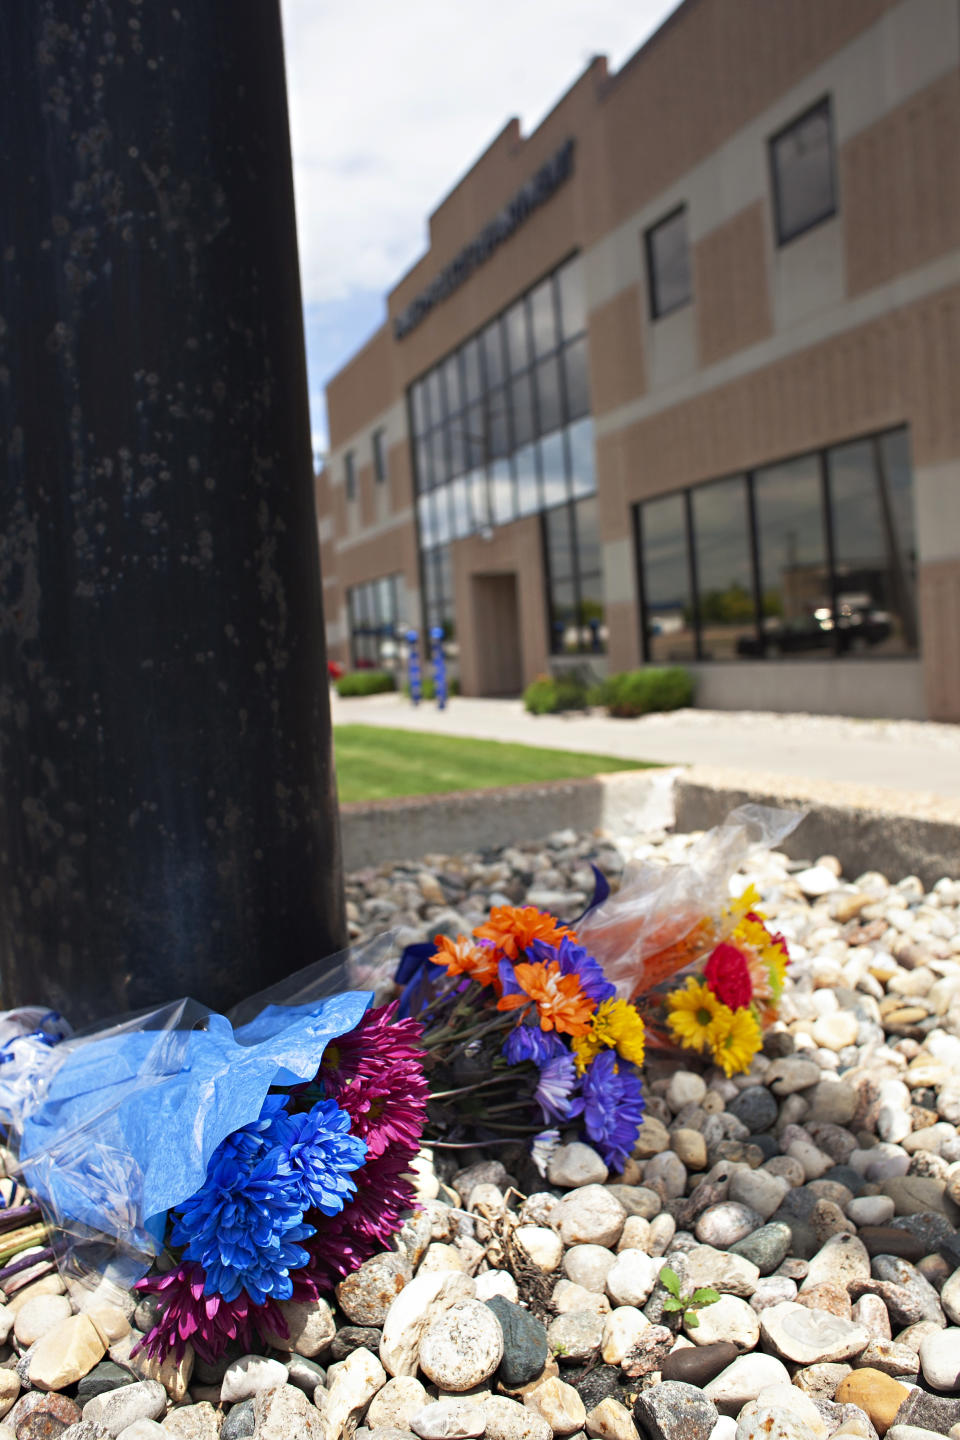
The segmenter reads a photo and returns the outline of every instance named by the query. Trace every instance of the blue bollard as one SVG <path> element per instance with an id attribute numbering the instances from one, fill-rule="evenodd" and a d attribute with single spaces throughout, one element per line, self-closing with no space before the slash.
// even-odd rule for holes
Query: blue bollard
<path id="1" fill-rule="evenodd" d="M 408 671 L 411 701 L 414 706 L 418 705 L 422 697 L 422 688 L 418 641 L 418 631 L 411 629 L 406 632 L 406 638 L 408 645 Z"/>
<path id="2" fill-rule="evenodd" d="M 436 625 L 430 629 L 430 637 L 432 644 L 432 656 L 437 706 L 441 710 L 445 709 L 447 698 L 447 678 L 443 646 L 444 632 L 442 627 Z"/>

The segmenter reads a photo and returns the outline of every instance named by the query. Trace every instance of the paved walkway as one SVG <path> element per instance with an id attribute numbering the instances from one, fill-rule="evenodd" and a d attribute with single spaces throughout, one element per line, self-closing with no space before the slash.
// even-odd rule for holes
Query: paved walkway
<path id="1" fill-rule="evenodd" d="M 688 710 L 630 720 L 614 720 L 599 711 L 586 715 L 532 717 L 525 712 L 520 701 L 455 697 L 443 713 L 430 703 L 415 708 L 403 697 L 395 694 L 344 700 L 332 694 L 334 724 L 357 723 L 500 740 L 672 764 L 701 764 L 820 782 L 836 782 L 960 799 L 960 726 L 903 721 L 863 721 L 838 717 Z"/>

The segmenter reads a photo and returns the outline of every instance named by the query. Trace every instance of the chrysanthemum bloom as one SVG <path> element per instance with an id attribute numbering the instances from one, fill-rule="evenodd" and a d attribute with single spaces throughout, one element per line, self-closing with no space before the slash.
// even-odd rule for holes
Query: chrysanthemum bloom
<path id="1" fill-rule="evenodd" d="M 541 1027 L 545 1030 L 554 1030 L 572 1035 L 584 1034 L 588 1028 L 595 1006 L 583 992 L 576 975 L 562 976 L 558 962 L 547 964 L 518 963 L 513 968 L 513 993 L 504 993 L 498 1001 L 497 1009 L 508 1011 L 522 1007 L 533 1001 L 536 1005 Z M 501 979 L 505 979 L 506 966 L 501 966 Z"/>
<path id="2" fill-rule="evenodd" d="M 574 1101 L 570 1108 L 570 1115 L 582 1113 L 587 1135 L 611 1170 L 621 1171 L 636 1141 L 643 1117 L 644 1103 L 639 1073 L 627 1062 L 618 1060 L 613 1050 L 605 1050 L 590 1065 L 582 1081 L 582 1097 Z"/>
<path id="3" fill-rule="evenodd" d="M 417 1150 L 399 1148 L 369 1160 L 357 1176 L 357 1195 L 340 1214 L 328 1220 L 317 1218 L 317 1233 L 309 1242 L 310 1259 L 307 1273 L 320 1289 L 329 1289 L 366 1260 L 386 1247 L 390 1239 L 402 1226 L 404 1216 L 415 1204 L 415 1190 L 409 1175 L 409 1166 Z"/>
<path id="4" fill-rule="evenodd" d="M 721 1003 L 733 1010 L 749 1005 L 753 996 L 753 989 L 750 977 L 747 958 L 735 944 L 725 942 L 715 947 L 704 968 L 704 979 L 709 988 Z"/>
<path id="5" fill-rule="evenodd" d="M 456 941 L 439 934 L 434 938 L 437 949 L 432 958 L 433 963 L 444 967 L 449 977 L 464 975 L 484 986 L 496 983 L 499 958 L 496 948 L 491 945 L 478 944 L 466 936 L 458 936 Z"/>
<path id="6" fill-rule="evenodd" d="M 645 1030 L 643 1020 L 633 1005 L 626 1001 L 614 999 L 605 1001 L 596 1010 L 589 1033 L 573 1041 L 578 1073 L 582 1075 L 595 1057 L 605 1048 L 615 1049 L 622 1058 L 639 1067 L 643 1065 L 645 1054 Z"/>
<path id="7" fill-rule="evenodd" d="M 577 975 L 585 994 L 597 1004 L 616 997 L 615 987 L 607 980 L 599 961 L 571 937 L 565 936 L 556 947 L 538 939 L 530 946 L 529 955 L 532 960 L 546 963 L 555 960 L 559 963 L 562 975 Z"/>
<path id="8" fill-rule="evenodd" d="M 555 1032 L 546 1032 L 537 1025 L 522 1024 L 510 1031 L 502 1047 L 502 1052 L 509 1065 L 516 1065 L 525 1062 L 531 1062 L 541 1068 L 552 1059 L 567 1052 L 565 1044 Z"/>
<path id="9" fill-rule="evenodd" d="M 326 1091 L 351 1120 L 354 1134 L 364 1142 L 369 1161 L 387 1152 L 417 1154 L 425 1122 L 429 1086 L 423 1071 L 423 1052 L 418 1043 L 423 1027 L 413 1020 L 394 1021 L 397 1001 L 387 1006 L 368 1011 L 353 1032 L 325 1050 L 320 1075 Z"/>
<path id="10" fill-rule="evenodd" d="M 317 1104 L 307 1113 L 299 1113 L 289 1116 L 281 1132 L 281 1165 L 301 1181 L 304 1200 L 303 1209 L 314 1208 L 328 1215 L 337 1214 L 355 1193 L 356 1186 L 351 1173 L 364 1164 L 367 1154 L 367 1144 L 351 1131 L 351 1116 L 331 1099 Z"/>
<path id="11" fill-rule="evenodd" d="M 760 1050 L 762 1043 L 762 1034 L 756 1018 L 751 1009 L 732 1010 L 721 1005 L 714 1024 L 711 1048 L 714 1063 L 723 1069 L 728 1078 L 734 1074 L 748 1070 L 754 1055 Z"/>
<path id="12" fill-rule="evenodd" d="M 540 1072 L 540 1077 L 534 1098 L 540 1106 L 545 1125 L 554 1120 L 565 1120 L 570 1113 L 571 1095 L 576 1079 L 574 1059 L 568 1052 L 557 1056 L 546 1063 Z"/>
<path id="13" fill-rule="evenodd" d="M 692 977 L 688 977 L 684 987 L 670 992 L 666 998 L 669 1009 L 667 1018 L 669 1027 L 680 1043 L 686 1047 L 702 1052 L 712 1045 L 714 1023 L 721 1004 L 706 984 L 699 982 Z"/>
<path id="14" fill-rule="evenodd" d="M 202 1266 L 183 1262 L 178 1268 L 161 1275 L 144 1278 L 134 1287 L 137 1292 L 155 1294 L 160 1298 L 161 1308 L 159 1318 L 134 1351 L 142 1350 L 161 1362 L 171 1353 L 180 1361 L 189 1342 L 202 1361 L 213 1363 L 222 1356 L 230 1341 L 237 1340 L 247 1352 L 256 1348 L 255 1335 L 288 1334 L 286 1322 L 278 1305 L 270 1299 L 260 1306 L 254 1306 L 246 1292 L 241 1290 L 233 1300 L 227 1302 L 221 1294 L 205 1294 L 205 1277 Z"/>
<path id="15" fill-rule="evenodd" d="M 505 956 L 514 961 L 538 939 L 556 947 L 564 937 L 576 940 L 574 932 L 558 922 L 554 917 L 531 907 L 492 907 L 489 918 L 483 925 L 475 928 L 473 933 L 476 938 L 488 940 Z"/>
<path id="16" fill-rule="evenodd" d="M 752 911 L 740 920 L 731 939 L 745 953 L 752 987 L 753 999 L 759 1011 L 762 1024 L 770 1024 L 776 1017 L 778 1004 L 786 974 L 788 955 L 786 942 L 782 936 L 769 931 L 762 916 Z"/>

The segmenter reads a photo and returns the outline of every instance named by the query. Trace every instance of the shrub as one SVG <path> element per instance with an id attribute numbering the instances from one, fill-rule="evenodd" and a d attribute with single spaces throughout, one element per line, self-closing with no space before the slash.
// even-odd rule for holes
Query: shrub
<path id="1" fill-rule="evenodd" d="M 388 671 L 372 670 L 358 670 L 346 673 L 336 681 L 337 693 L 342 697 L 364 696 L 396 690 L 395 676 Z"/>
<path id="2" fill-rule="evenodd" d="M 689 705 L 692 701 L 694 688 L 692 675 L 681 667 L 646 667 L 641 669 L 615 674 L 602 683 L 600 703 L 605 705 L 610 715 L 620 717 L 633 717 L 656 711 L 669 711 Z"/>
<path id="3" fill-rule="evenodd" d="M 421 678 L 421 699 L 425 701 L 434 701 L 436 697 L 435 679 L 431 676 Z M 459 683 L 456 678 L 448 679 L 447 688 L 448 698 L 459 694 Z M 403 693 L 409 698 L 411 694 L 411 688 L 408 680 L 403 687 Z"/>
<path id="4" fill-rule="evenodd" d="M 587 708 L 588 685 L 579 675 L 567 673 L 556 676 L 540 676 L 528 685 L 523 696 L 525 708 L 532 714 L 545 714 Z"/>

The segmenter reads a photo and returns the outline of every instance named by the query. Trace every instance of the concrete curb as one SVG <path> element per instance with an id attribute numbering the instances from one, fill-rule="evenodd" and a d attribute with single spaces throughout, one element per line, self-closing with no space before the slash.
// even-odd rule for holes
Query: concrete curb
<path id="1" fill-rule="evenodd" d="M 848 877 L 875 868 L 893 878 L 915 873 L 928 887 L 943 875 L 960 879 L 960 803 L 925 795 L 696 766 L 619 772 L 575 780 L 341 806 L 344 864 L 347 871 L 434 854 L 455 854 L 541 840 L 557 829 L 606 829 L 621 834 L 655 829 L 704 830 L 718 823 L 736 806 L 748 802 L 804 810 L 806 816 L 782 847 L 792 858 L 812 860 L 824 852 L 838 856 Z"/>

